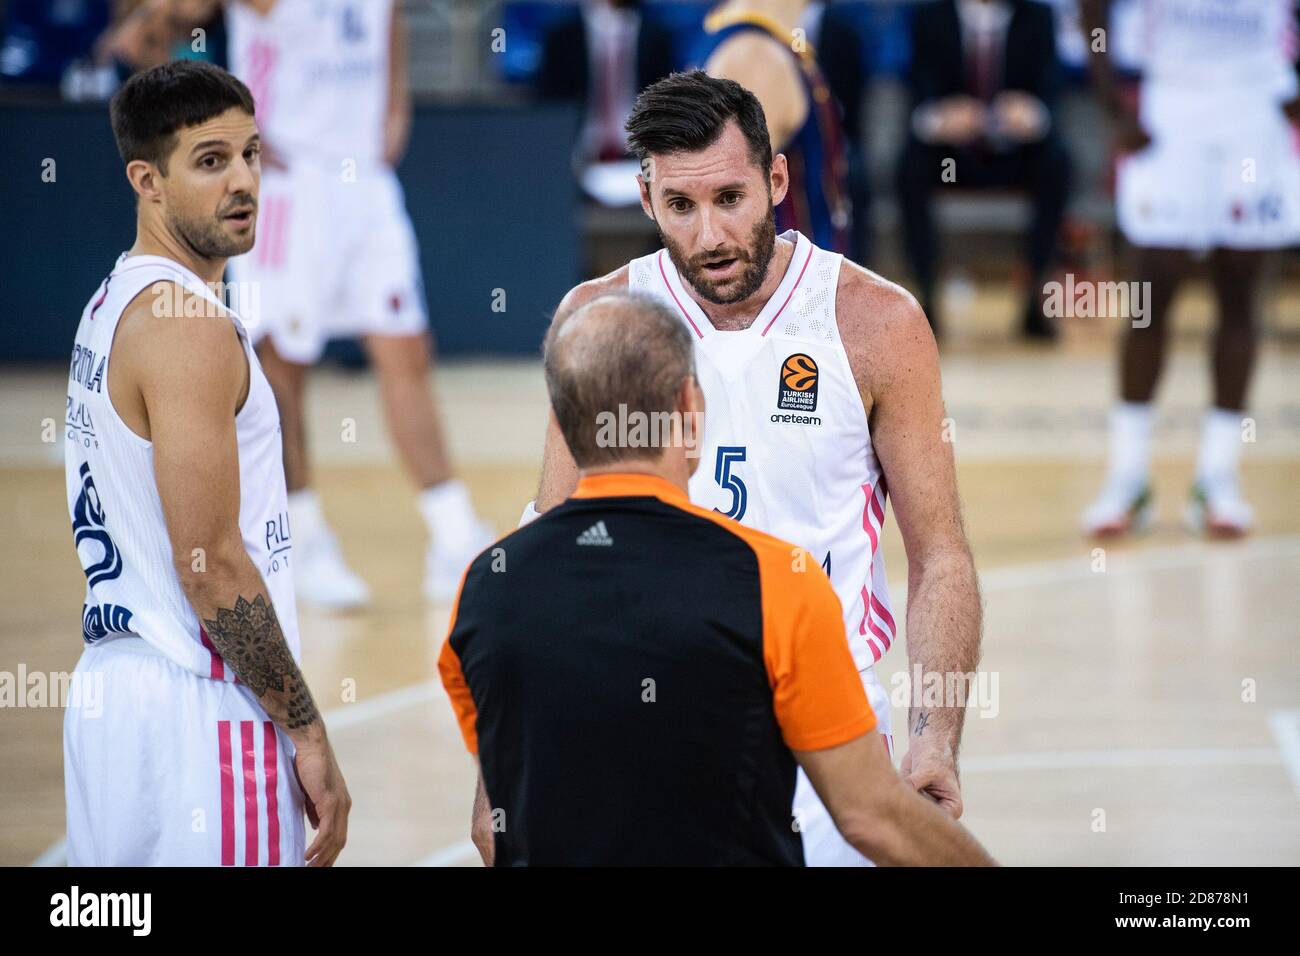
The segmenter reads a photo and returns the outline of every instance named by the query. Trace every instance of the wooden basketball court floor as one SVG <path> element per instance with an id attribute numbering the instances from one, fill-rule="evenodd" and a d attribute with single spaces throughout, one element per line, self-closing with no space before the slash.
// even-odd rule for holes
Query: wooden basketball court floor
<path id="1" fill-rule="evenodd" d="M 1098 550 L 1075 532 L 1075 519 L 1101 480 L 1106 405 L 1113 390 L 1112 326 L 1080 323 L 1057 350 L 1006 346 L 998 315 L 1011 315 L 1010 297 L 981 291 L 970 330 L 955 329 L 943 363 L 965 515 L 982 581 L 986 617 L 982 668 L 994 693 L 968 714 L 962 754 L 965 821 L 1001 861 L 1012 864 L 1300 864 L 1300 343 L 1300 299 L 1288 297 L 1260 363 L 1252 410 L 1258 439 L 1245 450 L 1244 486 L 1257 511 L 1258 533 L 1242 542 L 1208 543 L 1189 536 L 1177 523 L 1191 474 L 1199 417 L 1205 402 L 1204 296 L 1188 295 L 1162 395 L 1156 473 L 1160 521 L 1150 536 Z M 374 588 L 373 609 L 341 617 L 300 609 L 305 671 L 323 709 L 355 802 L 343 864 L 468 865 L 477 861 L 467 838 L 473 774 L 436 675 L 435 656 L 445 635 L 448 608 L 426 606 L 419 593 L 425 535 L 411 493 L 392 458 L 369 376 L 323 370 L 311 380 L 311 425 L 321 493 L 346 555 Z M 71 545 L 58 441 L 42 442 L 45 419 L 61 422 L 66 371 L 8 367 L 0 374 L 0 673 L 71 671 L 81 649 L 79 616 L 85 584 Z M 546 404 L 536 361 L 448 363 L 438 378 L 453 449 L 479 508 L 504 534 L 534 492 Z M 63 822 L 61 709 L 0 708 L 0 864 L 61 863 Z M 885 543 L 897 608 L 905 604 L 905 563 L 892 518 Z M 908 668 L 902 637 L 879 668 L 887 687 Z M 345 418 L 355 420 L 355 442 L 344 441 Z M 902 728 L 906 710 L 895 701 L 893 726 Z"/>

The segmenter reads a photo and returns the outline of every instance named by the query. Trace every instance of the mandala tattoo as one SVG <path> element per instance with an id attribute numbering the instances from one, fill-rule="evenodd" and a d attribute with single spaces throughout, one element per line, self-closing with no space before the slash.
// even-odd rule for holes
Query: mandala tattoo
<path id="1" fill-rule="evenodd" d="M 230 664 L 239 678 L 259 699 L 272 692 L 283 702 L 285 728 L 294 729 L 310 725 L 319 719 L 317 708 L 299 669 L 287 647 L 273 606 L 259 593 L 251 603 L 238 595 L 234 608 L 218 608 L 216 619 L 203 621 L 209 638 L 223 659 Z"/>

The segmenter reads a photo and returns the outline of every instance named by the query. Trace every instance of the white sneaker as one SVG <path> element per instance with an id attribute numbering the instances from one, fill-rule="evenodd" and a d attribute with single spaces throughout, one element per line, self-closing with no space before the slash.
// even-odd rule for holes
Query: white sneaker
<path id="1" fill-rule="evenodd" d="M 300 543 L 295 543 L 293 556 L 295 563 L 294 571 L 295 591 L 300 601 L 333 611 L 352 610 L 367 606 L 370 602 L 370 590 L 365 581 L 351 570 L 345 562 L 332 532 L 325 528 Z"/>
<path id="2" fill-rule="evenodd" d="M 461 578 L 470 562 L 498 537 L 489 526 L 476 519 L 466 532 L 454 539 L 449 539 L 444 535 L 436 533 L 426 555 L 426 570 L 424 582 L 424 594 L 428 600 L 436 602 L 449 602 L 455 599 Z"/>
<path id="3" fill-rule="evenodd" d="M 1239 538 L 1249 532 L 1253 524 L 1253 508 L 1242 498 L 1235 477 L 1210 484 L 1200 481 L 1193 485 L 1190 499 L 1184 511 L 1184 520 L 1189 530 L 1217 537 Z"/>
<path id="4" fill-rule="evenodd" d="M 1081 528 L 1085 534 L 1098 537 L 1116 537 L 1132 533 L 1141 533 L 1150 527 L 1154 514 L 1153 496 L 1150 485 L 1145 483 L 1136 487 L 1130 483 L 1108 482 L 1097 499 L 1086 509 L 1081 518 Z"/>

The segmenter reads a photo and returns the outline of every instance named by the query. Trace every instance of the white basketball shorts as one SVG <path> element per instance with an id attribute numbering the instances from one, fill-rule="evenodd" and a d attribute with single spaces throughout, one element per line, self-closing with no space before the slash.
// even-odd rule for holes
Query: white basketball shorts
<path id="1" fill-rule="evenodd" d="M 1153 142 L 1143 150 L 1120 160 L 1117 173 L 1117 214 L 1121 230 L 1129 241 L 1138 246 L 1202 251 L 1218 247 L 1234 249 L 1270 249 L 1300 243 L 1300 139 L 1277 105 L 1266 101 L 1235 110 L 1215 108 L 1206 116 L 1203 101 L 1181 93 L 1168 95 L 1155 91 L 1144 97 L 1142 118 Z"/>
<path id="2" fill-rule="evenodd" d="M 275 727 L 250 691 L 244 685 L 199 677 L 169 659 L 138 637 L 111 639 L 85 649 L 75 672 L 99 689 L 95 708 L 69 706 L 64 717 L 64 750 L 68 864 L 74 866 L 302 866 L 305 856 L 303 798 L 293 769 L 293 743 Z"/>
<path id="3" fill-rule="evenodd" d="M 268 335 L 282 357 L 302 365 L 316 362 L 329 338 L 349 338 L 371 334 L 401 336 L 422 334 L 428 327 L 420 270 L 418 246 L 396 175 L 388 168 L 359 168 L 353 171 L 297 165 L 289 172 L 265 169 L 261 181 L 256 242 L 250 253 L 230 260 L 231 304 L 244 320 L 255 342 Z"/>
<path id="4" fill-rule="evenodd" d="M 801 767 L 798 771 L 793 811 L 794 820 L 800 826 L 806 865 L 827 867 L 870 866 L 875 865 L 845 840 L 836 827 L 829 811 L 825 808 L 804 771 Z M 877 720 L 876 731 L 882 736 L 882 743 L 893 757 L 892 718 L 888 694 L 876 675 L 873 667 L 868 667 L 861 675 L 868 698 Z"/>

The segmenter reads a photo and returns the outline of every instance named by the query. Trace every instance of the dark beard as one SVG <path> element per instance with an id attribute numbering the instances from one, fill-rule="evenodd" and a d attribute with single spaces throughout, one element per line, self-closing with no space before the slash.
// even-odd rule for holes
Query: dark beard
<path id="1" fill-rule="evenodd" d="M 172 225 L 177 235 L 198 255 L 206 259 L 219 259 L 235 257 L 247 253 L 253 247 L 256 231 L 256 218 L 253 226 L 244 237 L 232 236 L 223 229 L 219 218 L 199 220 L 174 219 Z M 234 202 L 228 204 L 228 210 L 244 203 Z"/>
<path id="2" fill-rule="evenodd" d="M 718 305 L 726 305 L 745 300 L 757 291 L 765 279 L 768 266 L 774 254 L 776 233 L 774 209 L 770 208 L 767 216 L 756 223 L 751 235 L 748 250 L 737 250 L 737 256 L 745 265 L 734 291 L 727 294 L 720 293 L 714 280 L 709 278 L 703 267 L 703 260 L 716 258 L 716 254 L 701 258 L 694 264 L 687 260 L 678 246 L 659 230 L 660 238 L 680 276 L 705 300 Z"/>

